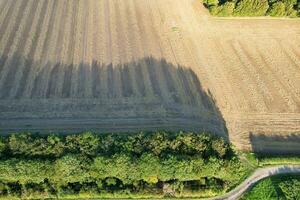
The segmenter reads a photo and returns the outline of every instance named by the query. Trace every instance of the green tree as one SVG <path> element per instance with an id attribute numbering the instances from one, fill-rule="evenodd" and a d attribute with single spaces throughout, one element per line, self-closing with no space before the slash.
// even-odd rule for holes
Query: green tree
<path id="1" fill-rule="evenodd" d="M 170 142 L 166 132 L 156 132 L 156 133 L 150 136 L 148 143 L 148 149 L 154 153 L 155 155 L 159 155 L 163 152 L 167 150 L 170 146 Z"/>
<path id="2" fill-rule="evenodd" d="M 211 6 L 215 6 L 219 4 L 219 0 L 205 0 L 203 1 L 204 5 L 206 5 L 207 7 Z"/>
<path id="3" fill-rule="evenodd" d="M 141 175 L 141 178 L 146 182 L 150 184 L 154 184 L 158 182 L 159 180 L 160 162 L 159 158 L 158 157 L 154 155 L 149 153 L 145 153 L 139 158 L 138 163 L 138 169 Z"/>
<path id="4" fill-rule="evenodd" d="M 286 14 L 287 16 L 296 17 L 297 15 L 297 9 L 296 11 L 297 4 L 297 0 L 282 0 L 285 5 Z"/>
<path id="5" fill-rule="evenodd" d="M 273 16 L 286 16 L 285 5 L 283 2 L 279 1 L 280 2 L 277 2 L 271 5 L 271 6 L 268 12 L 268 15 Z"/>
<path id="6" fill-rule="evenodd" d="M 226 155 L 229 149 L 228 144 L 222 139 L 216 139 L 212 141 L 212 148 L 216 153 L 216 155 L 220 158 L 224 158 Z"/>
<path id="7" fill-rule="evenodd" d="M 7 146 L 5 141 L 3 137 L 0 137 L 0 158 L 4 156 L 6 149 L 7 151 Z"/>
<path id="8" fill-rule="evenodd" d="M 56 180 L 54 181 L 60 185 L 63 185 L 68 183 L 79 182 L 81 183 L 85 181 L 89 180 L 89 167 L 90 163 L 88 159 L 80 155 L 67 155 L 63 157 L 56 160 L 54 165 L 54 169 L 55 175 L 50 179 Z"/>
<path id="9" fill-rule="evenodd" d="M 50 178 L 53 176 L 54 170 L 50 161 L 36 160 L 32 160 L 12 159 L 8 159 L 10 160 L 1 161 L 0 164 L 0 180 L 4 180 L 10 182 L 18 182 L 22 184 L 29 183 L 27 182 L 39 183 L 43 182 L 46 178 Z"/>
<path id="10" fill-rule="evenodd" d="M 234 11 L 234 15 L 237 16 L 264 16 L 269 7 L 268 0 L 239 0 Z"/>
<path id="11" fill-rule="evenodd" d="M 97 154 L 98 148 L 100 144 L 100 139 L 97 135 L 90 132 L 87 132 L 82 134 L 76 135 L 70 135 L 66 137 L 66 144 L 68 149 L 72 152 L 77 153 L 81 153 L 83 154 L 92 156 Z"/>
<path id="12" fill-rule="evenodd" d="M 220 17 L 228 16 L 232 16 L 234 11 L 235 5 L 235 3 L 233 2 L 225 2 L 224 4 L 217 6 L 212 6 L 211 5 L 210 10 L 213 15 L 222 16 Z"/>

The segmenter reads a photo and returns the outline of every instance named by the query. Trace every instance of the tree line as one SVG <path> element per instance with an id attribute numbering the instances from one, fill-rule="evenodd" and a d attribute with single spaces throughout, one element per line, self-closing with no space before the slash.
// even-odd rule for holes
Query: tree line
<path id="1" fill-rule="evenodd" d="M 204 0 L 204 4 L 210 11 L 211 15 L 222 16 L 261 16 L 294 17 L 300 17 L 300 0 Z"/>
<path id="2" fill-rule="evenodd" d="M 220 194 L 237 184 L 247 174 L 248 170 L 234 153 L 233 149 L 224 139 L 205 133 L 187 133 L 183 132 L 173 133 L 166 132 L 123 134 L 97 134 L 89 132 L 62 136 L 57 134 L 43 135 L 24 133 L 9 135 L 0 139 L 0 196 L 5 197 L 17 197 L 28 198 L 51 197 L 80 196 L 86 198 L 92 197 L 107 198 L 133 198 L 174 196 L 179 197 L 198 195 L 207 195 Z"/>

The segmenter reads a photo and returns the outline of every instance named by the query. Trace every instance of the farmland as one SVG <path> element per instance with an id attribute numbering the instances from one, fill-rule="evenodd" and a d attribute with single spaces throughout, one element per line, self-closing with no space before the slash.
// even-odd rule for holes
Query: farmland
<path id="1" fill-rule="evenodd" d="M 173 130 L 204 130 L 216 133 L 228 139 L 240 149 L 256 149 L 260 151 L 283 152 L 292 152 L 299 151 L 300 135 L 300 21 L 285 19 L 220 19 L 211 17 L 200 1 L 192 0 L 81 0 L 77 1 L 69 0 L 0 0 L 0 132 L 7 132 L 28 130 L 35 131 L 80 131 L 87 130 L 118 131 L 168 129 Z"/>

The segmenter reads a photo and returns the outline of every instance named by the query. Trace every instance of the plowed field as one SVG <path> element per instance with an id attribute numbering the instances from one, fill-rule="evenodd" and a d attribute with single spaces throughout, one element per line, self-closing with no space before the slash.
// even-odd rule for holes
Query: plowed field
<path id="1" fill-rule="evenodd" d="M 22 130 L 53 131 L 80 131 L 84 130 L 113 131 L 150 130 L 163 129 L 208 130 L 224 136 L 241 149 L 258 149 L 262 144 L 267 151 L 283 152 L 290 142 L 289 151 L 299 150 L 300 142 L 300 20 L 263 18 L 257 19 L 226 19 L 210 17 L 200 1 L 195 0 L 0 0 L 0 131 L 7 132 Z M 275 137 L 276 145 L 269 139 Z"/>

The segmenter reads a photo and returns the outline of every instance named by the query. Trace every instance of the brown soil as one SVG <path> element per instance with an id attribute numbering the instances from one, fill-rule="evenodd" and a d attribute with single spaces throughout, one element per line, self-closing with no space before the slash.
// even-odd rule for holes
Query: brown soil
<path id="1" fill-rule="evenodd" d="M 284 151 L 290 142 L 292 148 L 298 148 L 300 144 L 294 139 L 300 137 L 300 20 L 294 19 L 249 18 L 227 19 L 210 17 L 199 0 L 48 0 L 42 1 L 32 0 L 0 0 L 0 130 L 7 132 L 18 130 L 61 131 L 79 131 L 90 129 L 101 131 L 120 131 L 165 129 L 206 130 L 218 133 L 229 139 L 240 149 L 256 148 L 255 144 L 266 144 L 271 142 L 267 137 L 276 135 L 276 145 L 266 145 L 267 151 Z"/>

